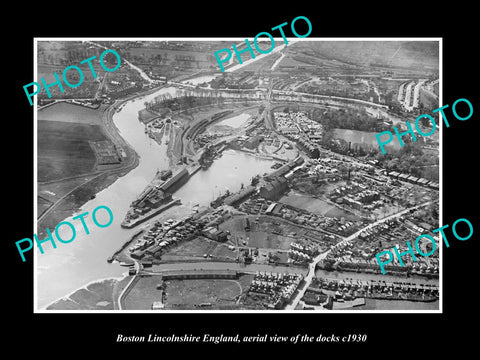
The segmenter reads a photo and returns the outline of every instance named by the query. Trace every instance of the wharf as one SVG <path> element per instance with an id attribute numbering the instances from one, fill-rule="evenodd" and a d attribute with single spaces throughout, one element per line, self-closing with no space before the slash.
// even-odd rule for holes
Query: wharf
<path id="1" fill-rule="evenodd" d="M 200 165 L 195 165 L 190 168 L 189 169 L 188 171 L 190 175 L 190 177 L 192 176 L 202 168 L 202 166 Z"/>
<path id="2" fill-rule="evenodd" d="M 117 250 L 110 256 L 107 258 L 107 262 L 109 263 L 113 262 L 114 259 L 115 261 L 115 257 L 121 252 L 134 240 L 141 234 L 144 232 L 144 229 L 142 229 L 137 232 L 128 240 Z"/>
<path id="3" fill-rule="evenodd" d="M 132 228 L 142 223 L 156 215 L 161 213 L 162 212 L 175 205 L 177 205 L 181 204 L 181 200 L 179 199 L 175 199 L 166 204 L 163 205 L 150 211 L 136 219 L 132 221 L 128 222 L 125 221 L 121 223 L 121 227 L 126 228 Z"/>

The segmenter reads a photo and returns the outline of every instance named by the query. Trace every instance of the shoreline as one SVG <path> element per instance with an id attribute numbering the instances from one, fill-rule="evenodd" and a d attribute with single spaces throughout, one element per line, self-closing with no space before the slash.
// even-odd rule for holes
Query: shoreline
<path id="1" fill-rule="evenodd" d="M 113 121 L 113 115 L 128 102 L 138 97 L 145 96 L 159 90 L 158 89 L 151 89 L 145 93 L 138 95 L 129 97 L 114 103 L 106 109 L 102 115 L 102 120 L 104 123 L 105 129 L 110 129 L 106 126 L 112 127 L 115 135 L 115 139 L 111 134 L 108 135 L 112 136 L 112 141 L 118 140 L 117 135 L 127 151 L 126 163 L 125 166 L 120 169 L 116 169 L 121 175 L 115 176 L 110 183 L 105 186 L 104 188 L 109 186 L 116 181 L 119 177 L 127 174 L 137 166 L 138 166 L 140 160 L 138 155 L 132 147 L 123 139 Z M 82 289 L 88 290 L 88 285 L 99 283 L 103 287 L 107 288 L 107 280 L 112 279 L 116 281 L 119 279 L 125 279 L 125 274 L 123 278 L 107 278 L 94 281 L 77 289 L 66 296 L 59 299 L 46 307 L 50 306 L 64 299 L 69 299 L 74 302 L 76 300 L 69 298 Z M 133 235 L 129 240 L 124 243 L 120 250 L 118 250 L 111 256 L 113 262 L 114 255 L 117 255 L 129 245 L 143 230 Z M 261 157 L 255 154 L 245 151 L 245 153 L 255 157 Z M 113 171 L 108 174 L 113 175 Z M 105 285 L 100 283 L 105 282 Z M 106 184 L 109 181 L 105 181 Z"/>
<path id="2" fill-rule="evenodd" d="M 128 272 L 125 272 L 123 276 L 121 277 L 111 277 L 96 279 L 89 282 L 77 288 L 66 295 L 58 298 L 57 299 L 52 301 L 46 305 L 42 307 L 37 307 L 36 311 L 50 311 L 61 310 L 59 309 L 48 309 L 48 307 L 54 306 L 54 305 L 63 300 L 68 300 L 69 298 L 72 302 L 73 301 L 70 297 L 79 291 L 83 289 L 89 291 L 87 288 L 91 285 L 96 284 L 101 284 L 107 281 L 111 281 L 112 280 L 116 282 L 119 282 L 123 280 L 128 276 Z"/>
<path id="3" fill-rule="evenodd" d="M 143 229 L 141 229 L 137 232 L 118 249 L 110 256 L 107 258 L 107 262 L 111 263 L 116 260 L 116 261 L 120 261 L 117 258 L 125 249 L 128 246 L 140 235 L 146 230 Z"/>
<path id="4" fill-rule="evenodd" d="M 143 92 L 130 95 L 125 98 L 116 100 L 115 102 L 104 109 L 99 115 L 101 117 L 102 127 L 107 137 L 117 146 L 125 151 L 126 156 L 125 163 L 122 167 L 100 171 L 94 174 L 96 176 L 87 181 L 74 191 L 82 190 L 84 186 L 98 177 L 104 177 L 96 186 L 92 195 L 95 195 L 115 182 L 119 178 L 127 174 L 139 165 L 140 157 L 133 148 L 121 135 L 113 120 L 113 115 L 127 102 L 145 96 L 149 95 L 165 86 L 161 85 Z M 71 216 L 90 200 L 90 196 L 86 197 L 74 205 L 75 209 L 63 211 L 61 216 L 54 216 L 55 224 Z M 50 214 L 42 215 L 43 219 L 38 219 L 37 227 L 44 228 L 47 226 L 40 226 Z M 56 207 L 66 199 L 61 199 L 56 203 Z M 76 177 L 82 177 L 86 174 L 80 174 Z M 63 181 L 61 179 L 54 182 Z M 71 105 L 82 106 L 78 104 Z"/>
<path id="5" fill-rule="evenodd" d="M 119 168 L 104 171 L 99 174 L 101 179 L 95 186 L 94 191 L 95 196 L 99 192 L 104 190 L 117 181 L 120 177 L 124 176 L 137 167 L 140 162 L 140 157 L 133 148 L 121 135 L 113 120 L 113 116 L 123 105 L 129 101 L 149 95 L 164 87 L 166 85 L 161 85 L 143 92 L 134 94 L 118 100 L 103 110 L 100 114 L 103 128 L 107 137 L 117 146 L 120 144 L 120 148 L 124 150 L 127 155 L 125 165 Z M 77 203 L 70 209 L 59 214 L 49 214 L 39 221 L 37 218 L 37 228 L 46 228 L 49 222 L 53 222 L 57 223 L 73 215 L 90 200 L 90 196 L 83 198 L 84 201 Z M 77 288 L 69 293 L 54 300 L 41 307 L 37 306 L 38 298 L 35 307 L 36 311 L 48 311 L 48 307 L 53 306 L 59 302 L 70 299 L 70 297 L 81 289 L 85 289 L 90 285 L 110 280 L 114 280 L 119 282 L 129 275 L 127 270 L 122 277 L 111 277 L 95 279 Z M 89 184 L 92 178 L 80 186 L 75 192 Z M 62 197 L 57 204 L 57 206 L 66 200 Z M 135 236 L 127 242 L 129 243 L 137 236 Z M 49 215 L 53 218 L 48 219 Z M 124 244 L 122 248 L 128 244 Z M 118 249 L 115 253 L 119 253 Z"/>
<path id="6" fill-rule="evenodd" d="M 93 280 L 72 291 L 66 295 L 55 300 L 40 308 L 37 308 L 37 312 L 57 312 L 72 311 L 76 312 L 89 311 L 104 311 L 106 310 L 96 309 L 92 310 L 88 309 L 72 310 L 49 308 L 64 300 L 75 301 L 69 297 L 81 290 L 91 291 L 87 289 L 90 285 L 98 284 L 104 286 L 105 281 L 114 281 L 113 287 L 118 284 L 129 276 L 127 270 L 122 277 L 110 277 Z M 398 301 L 413 303 L 434 303 L 439 301 L 439 299 L 427 300 L 429 301 L 407 299 L 366 297 L 365 300 L 369 299 L 373 301 L 377 300 L 384 301 L 388 301 L 394 303 Z M 343 309 L 332 309 L 335 310 L 344 310 L 367 311 L 369 310 L 361 309 L 369 304 L 365 304 L 358 306 L 350 307 Z M 315 309 L 321 311 L 331 311 L 327 309 Z M 309 307 L 319 307 L 314 305 L 306 305 Z M 399 309 L 389 309 L 393 312 L 395 312 Z M 114 301 L 113 296 L 113 290 L 112 293 L 112 301 Z M 118 311 L 118 309 L 113 309 L 113 311 Z M 278 310 L 280 314 L 283 310 Z M 415 308 L 410 310 L 415 311 Z M 145 312 L 149 312 L 147 309 Z"/>

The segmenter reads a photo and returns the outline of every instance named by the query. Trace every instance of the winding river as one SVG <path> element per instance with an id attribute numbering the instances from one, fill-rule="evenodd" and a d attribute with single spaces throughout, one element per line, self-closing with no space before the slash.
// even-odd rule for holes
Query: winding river
<path id="1" fill-rule="evenodd" d="M 167 146 L 163 143 L 159 145 L 145 134 L 143 125 L 138 120 L 138 111 L 143 108 L 145 102 L 160 94 L 167 93 L 173 94 L 177 89 L 169 86 L 149 95 L 134 99 L 126 103 L 120 111 L 114 114 L 113 120 L 121 135 L 135 150 L 141 159 L 139 165 L 125 176 L 119 178 L 111 185 L 97 194 L 95 198 L 84 204 L 80 210 L 65 220 L 75 225 L 77 234 L 75 240 L 67 244 L 58 243 L 56 249 L 51 248 L 49 244 L 45 244 L 45 253 L 41 254 L 37 249 L 36 260 L 37 277 L 35 292 L 38 310 L 91 282 L 110 277 L 121 278 L 126 269 L 116 264 L 110 264 L 105 260 L 143 225 L 130 229 L 122 229 L 120 224 L 131 203 L 145 186 L 152 180 L 157 170 L 168 169 Z M 241 152 L 228 150 L 208 169 L 197 173 L 182 187 L 173 196 L 182 199 L 182 206 L 172 208 L 149 221 L 153 221 L 158 217 L 174 216 L 191 211 L 192 204 L 208 205 L 211 200 L 227 190 L 238 191 L 242 184 L 248 185 L 254 175 L 269 172 L 272 161 L 256 158 Z M 112 224 L 105 228 L 95 227 L 90 217 L 85 218 L 91 234 L 86 235 L 80 222 L 71 218 L 86 211 L 90 214 L 99 205 L 106 205 L 112 210 L 114 217 Z M 98 222 L 103 223 L 108 222 L 108 215 L 98 211 Z M 71 116 L 67 107 L 62 106 L 64 118 Z M 66 227 L 64 239 L 71 239 L 71 230 Z"/>

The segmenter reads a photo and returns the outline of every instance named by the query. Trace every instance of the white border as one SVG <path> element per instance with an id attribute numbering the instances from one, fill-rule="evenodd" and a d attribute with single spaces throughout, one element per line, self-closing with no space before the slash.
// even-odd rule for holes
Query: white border
<path id="1" fill-rule="evenodd" d="M 443 242 L 440 240 L 439 259 L 440 265 L 439 288 L 439 310 L 433 310 L 324 310 L 203 310 L 161 310 L 157 311 L 151 310 L 49 310 L 37 308 L 38 297 L 37 288 L 37 252 L 35 248 L 33 257 L 34 277 L 34 289 L 33 312 L 50 314 L 61 313 L 74 313 L 83 314 L 88 313 L 107 314 L 126 313 L 157 314 L 173 313 L 182 314 L 215 314 L 220 313 L 224 314 L 235 313 L 245 314 L 249 313 L 260 314 L 338 314 L 360 314 L 371 313 L 375 314 L 388 313 L 429 313 L 438 314 L 443 312 Z M 37 81 L 37 41 L 44 41 L 198 41 L 245 41 L 245 37 L 221 37 L 203 38 L 187 37 L 149 38 L 121 37 L 117 38 L 107 37 L 49 37 L 47 38 L 33 38 L 34 42 L 34 81 Z M 380 37 L 343 37 L 321 38 L 316 37 L 296 38 L 286 37 L 289 44 L 298 41 L 386 41 L 439 41 L 439 107 L 443 106 L 443 37 L 392 37 L 388 38 Z M 34 187 L 34 234 L 37 228 L 37 173 L 38 168 L 37 159 L 37 99 L 35 95 L 34 102 Z M 443 197 L 442 193 L 443 185 L 443 122 L 441 122 L 439 138 L 439 218 L 439 225 L 443 226 Z M 258 60 L 273 53 L 273 51 L 267 54 L 259 55 L 254 59 Z M 281 37 L 274 37 L 275 41 L 284 41 Z M 248 39 L 253 42 L 253 37 Z M 102 280 L 98 279 L 93 282 Z"/>

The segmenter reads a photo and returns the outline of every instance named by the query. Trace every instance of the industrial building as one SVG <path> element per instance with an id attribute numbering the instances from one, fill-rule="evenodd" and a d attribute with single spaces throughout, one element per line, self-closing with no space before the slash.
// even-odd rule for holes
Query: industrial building
<path id="1" fill-rule="evenodd" d="M 202 229 L 202 234 L 206 237 L 212 240 L 218 241 L 222 242 L 227 241 L 227 233 L 212 226 L 208 227 L 203 230 Z"/>
<path id="2" fill-rule="evenodd" d="M 168 192 L 172 193 L 182 185 L 184 181 L 188 180 L 189 174 L 187 169 L 185 168 L 184 168 L 178 172 L 160 186 L 160 190 L 164 192 Z"/>
<path id="3" fill-rule="evenodd" d="M 284 176 L 280 176 L 275 179 L 267 183 L 260 188 L 259 193 L 263 198 L 270 200 L 278 200 L 285 192 L 288 188 L 288 184 L 287 180 Z"/>

